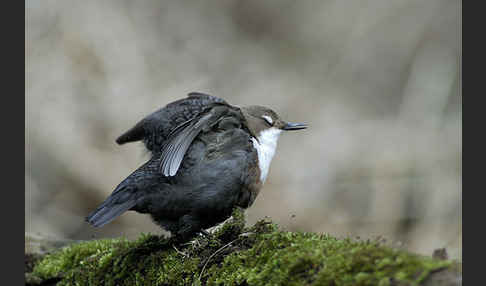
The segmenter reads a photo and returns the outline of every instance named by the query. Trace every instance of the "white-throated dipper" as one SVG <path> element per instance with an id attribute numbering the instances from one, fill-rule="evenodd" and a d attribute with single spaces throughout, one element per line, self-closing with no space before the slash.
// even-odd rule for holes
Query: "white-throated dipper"
<path id="1" fill-rule="evenodd" d="M 147 116 L 115 141 L 120 144 L 142 140 L 151 154 L 150 160 L 140 167 L 119 184 L 110 196 L 85 219 L 94 226 L 100 227 L 108 223 L 126 211 L 131 210 L 141 213 L 148 213 L 157 224 L 184 240 L 229 218 L 234 207 L 248 208 L 254 201 L 266 179 L 271 161 L 274 155 L 281 131 L 305 129 L 307 125 L 299 123 L 291 123 L 284 121 L 271 109 L 260 106 L 239 107 L 230 105 L 221 98 L 201 93 L 193 92 L 185 98 L 175 101 Z"/>

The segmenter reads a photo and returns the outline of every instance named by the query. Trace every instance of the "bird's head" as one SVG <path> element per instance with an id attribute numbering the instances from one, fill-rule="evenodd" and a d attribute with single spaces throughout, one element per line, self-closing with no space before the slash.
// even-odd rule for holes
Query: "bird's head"
<path id="1" fill-rule="evenodd" d="M 303 123 L 295 123 L 284 121 L 277 113 L 270 109 L 266 107 L 260 106 L 249 106 L 241 108 L 242 112 L 246 119 L 248 128 L 254 137 L 259 141 L 272 138 L 276 141 L 282 130 L 283 131 L 287 131 L 298 130 L 307 128 L 307 125 Z"/>

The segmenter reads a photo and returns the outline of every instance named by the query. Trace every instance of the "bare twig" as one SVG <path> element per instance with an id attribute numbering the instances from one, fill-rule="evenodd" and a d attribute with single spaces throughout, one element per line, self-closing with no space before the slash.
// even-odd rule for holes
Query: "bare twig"
<path id="1" fill-rule="evenodd" d="M 229 246 L 240 238 L 239 237 L 237 238 L 223 246 L 217 250 L 208 258 L 203 267 L 199 276 L 198 280 L 200 281 L 204 271 L 208 263 L 216 254 L 220 252 L 225 248 Z"/>

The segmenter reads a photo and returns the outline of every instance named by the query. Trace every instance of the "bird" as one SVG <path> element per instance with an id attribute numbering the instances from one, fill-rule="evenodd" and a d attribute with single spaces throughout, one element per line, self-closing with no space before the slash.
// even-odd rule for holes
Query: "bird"
<path id="1" fill-rule="evenodd" d="M 228 219 L 235 207 L 246 209 L 253 204 L 268 175 L 270 164 L 275 153 L 279 136 L 282 131 L 306 129 L 308 124 L 285 122 L 278 114 L 269 108 L 256 105 L 241 107 L 230 104 L 221 98 L 200 92 L 190 92 L 188 96 L 170 103 L 142 119 L 134 126 L 115 140 L 120 145 L 132 142 L 142 141 L 145 147 L 151 153 L 150 159 L 132 173 L 117 186 L 108 198 L 86 217 L 86 221 L 94 227 L 102 227 L 127 211 L 149 214 L 153 221 L 172 235 L 184 241 L 189 239 L 198 233 L 208 233 L 204 230 L 212 227 Z"/>

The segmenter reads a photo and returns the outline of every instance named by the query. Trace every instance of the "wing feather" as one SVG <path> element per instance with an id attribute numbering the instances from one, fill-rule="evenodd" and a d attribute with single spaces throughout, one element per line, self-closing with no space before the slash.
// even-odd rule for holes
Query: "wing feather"
<path id="1" fill-rule="evenodd" d="M 169 138 L 162 148 L 161 157 L 160 169 L 163 175 L 168 177 L 175 176 L 182 162 L 186 152 L 194 140 L 205 127 L 210 126 L 220 118 L 224 113 L 225 108 L 223 109 L 212 106 L 199 114 L 199 115 L 192 119 L 183 123 L 170 132 Z M 224 104 L 214 104 L 220 106 Z"/>
<path id="2" fill-rule="evenodd" d="M 152 151 L 161 149 L 165 142 L 169 132 L 181 122 L 192 119 L 196 116 L 209 105 L 213 103 L 226 103 L 223 99 L 200 92 L 191 92 L 184 98 L 173 102 L 147 116 L 140 121 L 133 127 L 118 137 L 115 141 L 121 145 L 126 143 L 138 141 L 142 140 L 148 150 Z"/>

